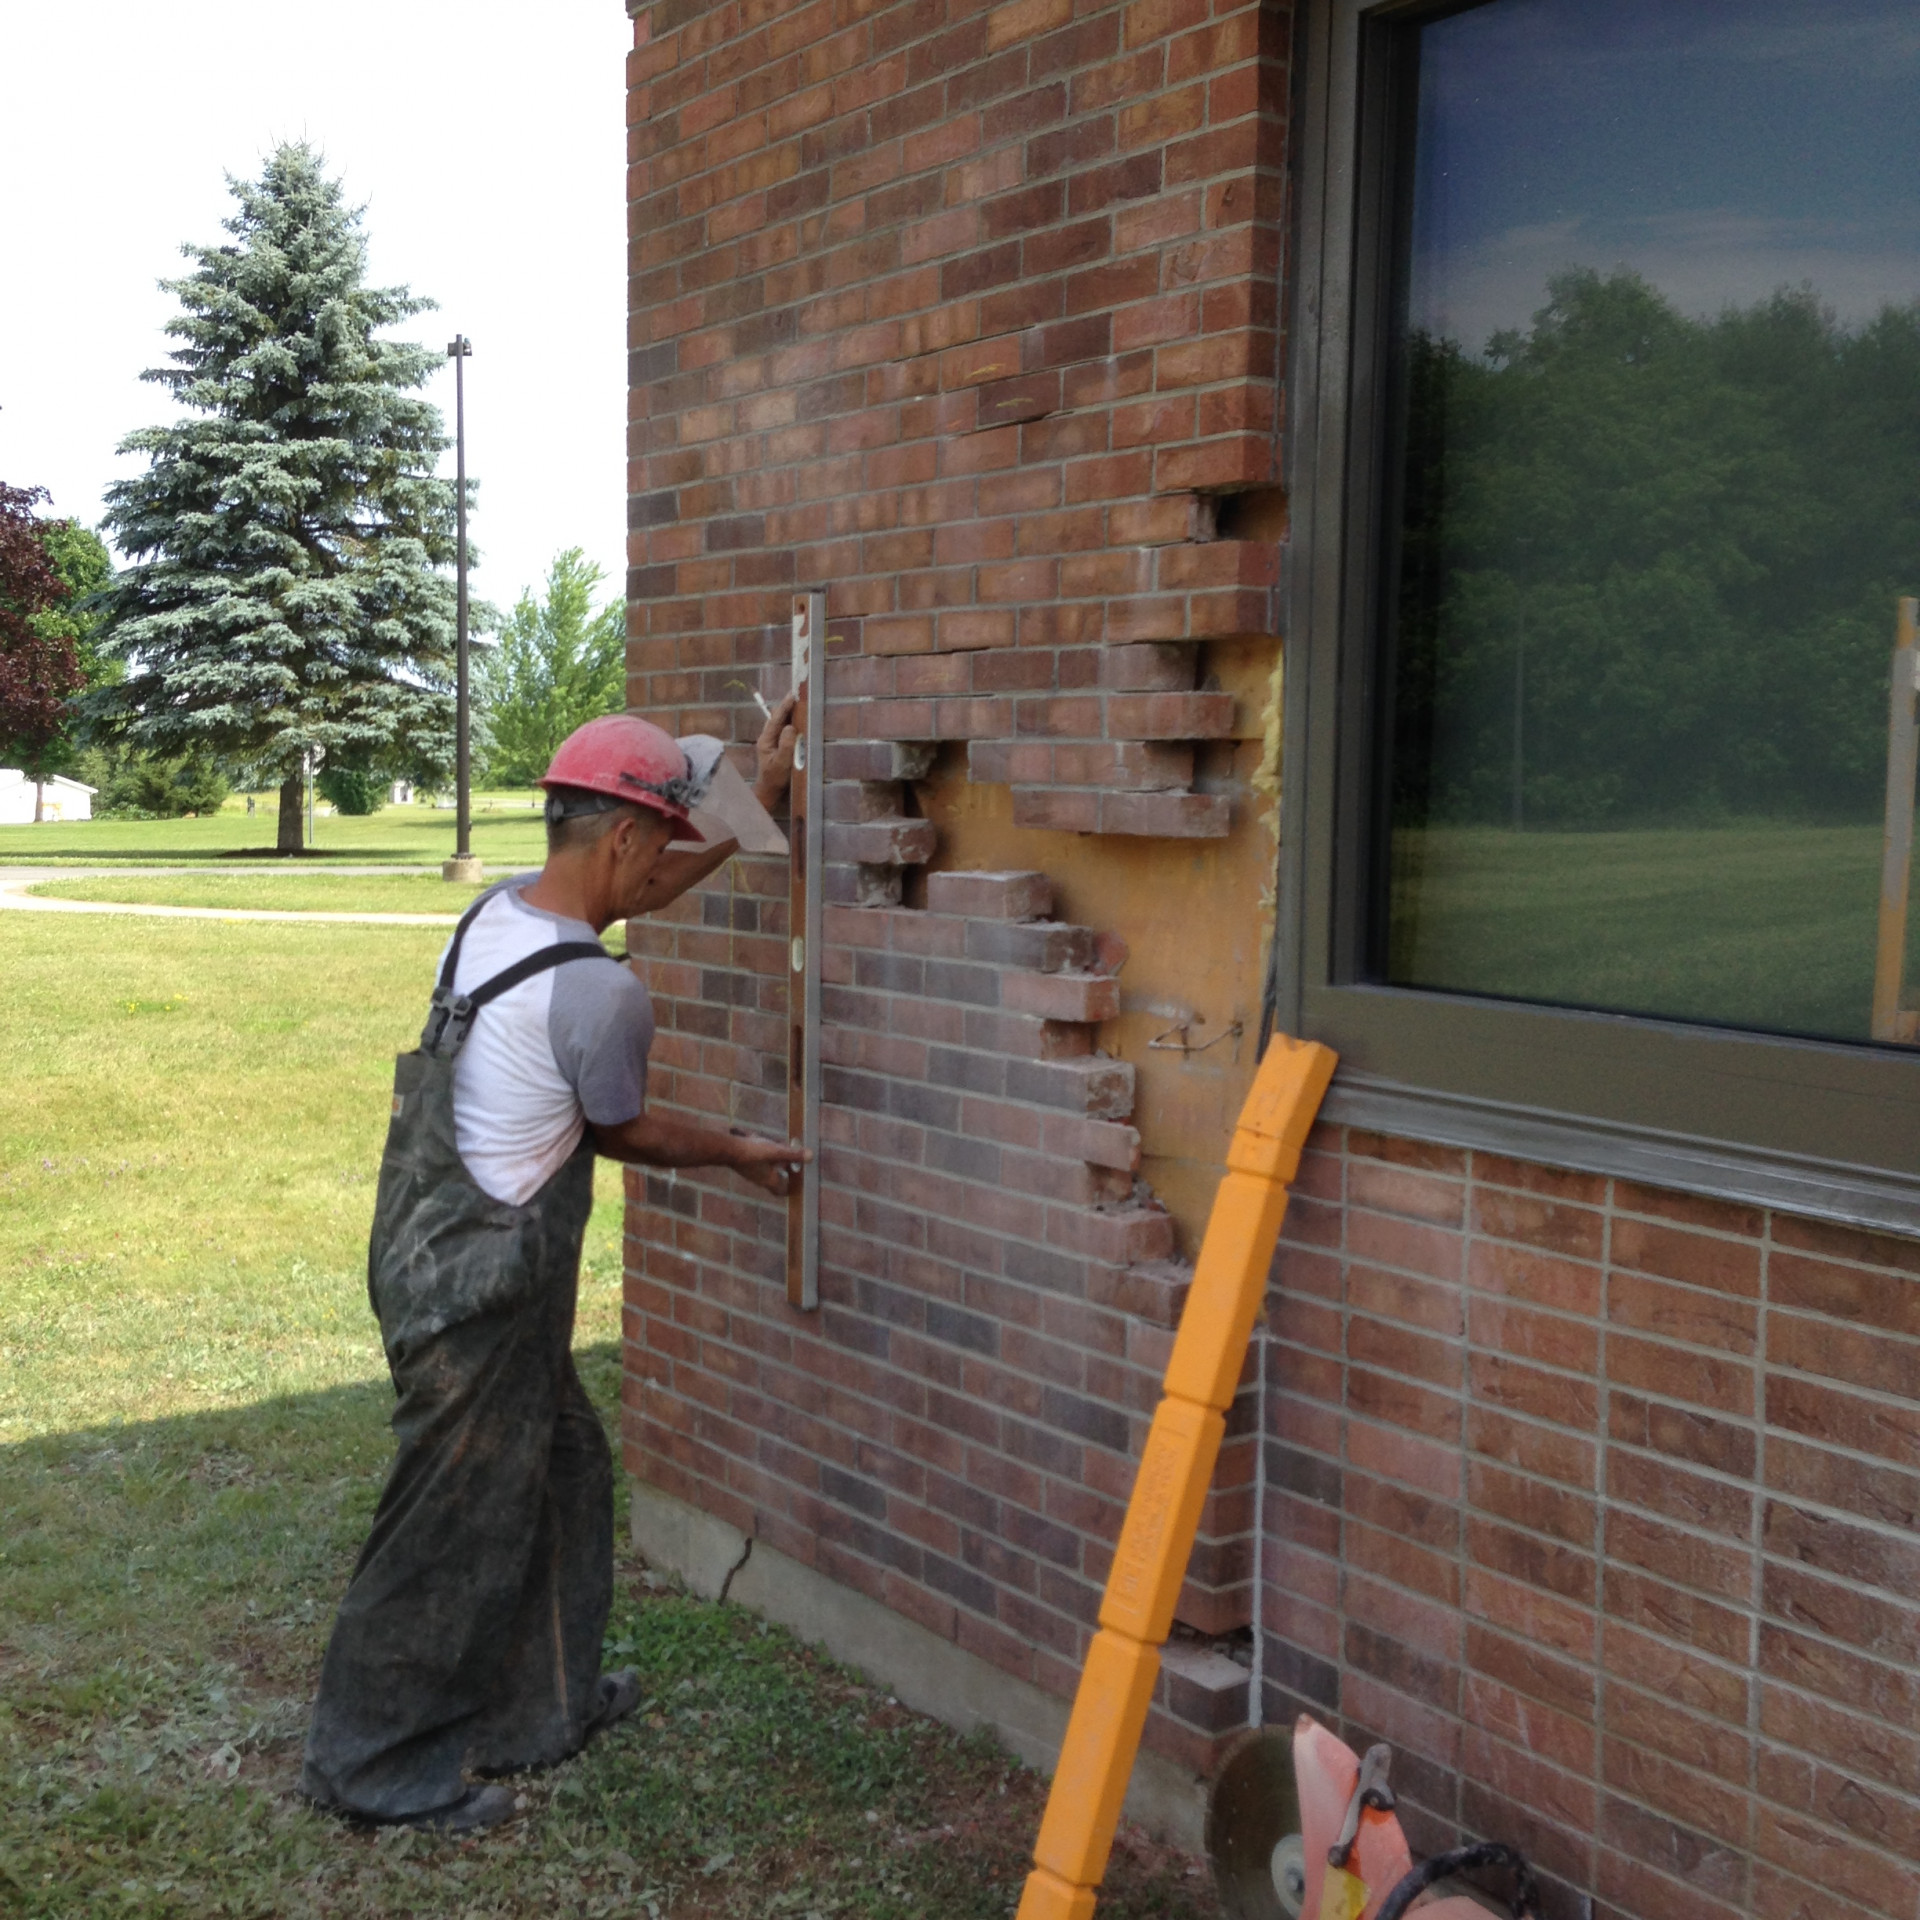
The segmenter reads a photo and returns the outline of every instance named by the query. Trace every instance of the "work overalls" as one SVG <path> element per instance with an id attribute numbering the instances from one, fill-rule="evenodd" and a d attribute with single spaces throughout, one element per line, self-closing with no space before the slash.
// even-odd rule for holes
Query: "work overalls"
<path id="1" fill-rule="evenodd" d="M 477 1013 L 512 985 L 573 960 L 613 960 L 598 943 L 562 942 L 519 961 L 465 996 L 452 990 L 462 940 L 485 895 L 462 918 L 447 953 L 418 1050 L 399 1056 L 369 1251 L 369 1288 L 396 1392 L 397 1454 L 326 1651 L 305 1756 L 301 1790 L 320 1803 L 389 1820 L 450 1806 L 466 1792 L 462 1766 L 494 1773 L 557 1762 L 581 1747 L 601 1706 L 600 1655 L 612 1588 L 612 1464 L 607 1439 L 570 1358 L 580 1254 L 592 1197 L 593 1147 L 589 1136 L 526 1205 L 496 1201 L 475 1185 L 456 1149 L 453 1067 Z"/>

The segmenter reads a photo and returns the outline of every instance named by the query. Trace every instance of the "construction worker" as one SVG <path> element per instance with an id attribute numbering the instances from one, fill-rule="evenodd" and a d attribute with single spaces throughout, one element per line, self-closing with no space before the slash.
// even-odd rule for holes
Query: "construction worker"
<path id="1" fill-rule="evenodd" d="M 570 1358 L 577 1280 L 597 1153 L 653 1167 L 726 1166 L 776 1195 L 808 1155 L 791 1144 L 696 1126 L 649 1110 L 644 1096 L 653 1017 L 645 986 L 596 939 L 612 922 L 666 903 L 732 855 L 732 839 L 669 850 L 668 841 L 703 838 L 688 817 L 702 786 L 682 745 L 647 720 L 619 714 L 588 723 L 561 744 L 543 781 L 549 852 L 542 871 L 491 887 L 464 914 L 445 951 L 420 1048 L 399 1058 L 369 1252 L 369 1286 L 396 1392 L 397 1455 L 325 1655 L 300 1785 L 314 1803 L 363 1818 L 460 1832 L 494 1824 L 512 1813 L 512 1791 L 467 1780 L 560 1762 L 638 1703 L 633 1672 L 601 1673 L 601 1646 L 612 1597 L 612 1464 L 607 1439 Z M 756 799 L 777 804 L 794 760 L 790 702 L 774 711 L 758 742 Z"/>

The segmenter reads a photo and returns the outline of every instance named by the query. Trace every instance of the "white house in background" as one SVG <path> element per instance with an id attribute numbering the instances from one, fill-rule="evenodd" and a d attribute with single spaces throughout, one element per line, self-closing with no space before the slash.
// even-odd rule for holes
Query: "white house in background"
<path id="1" fill-rule="evenodd" d="M 86 820 L 91 818 L 91 800 L 97 789 L 64 776 L 54 775 L 42 782 L 41 814 L 44 822 Z M 0 825 L 32 824 L 36 816 L 36 783 L 19 770 L 0 768 Z"/>

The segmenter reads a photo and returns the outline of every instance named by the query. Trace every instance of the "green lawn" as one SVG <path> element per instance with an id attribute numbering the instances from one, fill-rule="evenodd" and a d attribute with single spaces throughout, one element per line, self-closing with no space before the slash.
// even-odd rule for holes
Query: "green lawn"
<path id="1" fill-rule="evenodd" d="M 0 914 L 0 973 L 10 989 L 0 1013 L 0 1055 L 10 1064 L 0 1132 L 0 1438 L 242 1403 L 373 1376 L 380 1362 L 364 1303 L 364 1244 L 393 1056 L 416 1036 L 441 932 L 435 929 L 186 923 Z M 601 1338 L 613 1329 L 610 1273 L 599 1297 Z"/>
<path id="2" fill-rule="evenodd" d="M 76 900 L 223 908 L 258 908 L 300 911 L 352 911 L 457 914 L 481 889 L 444 880 L 437 874 L 343 874 L 284 868 L 235 871 L 123 871 L 83 879 L 46 882 L 29 889 L 35 895 Z"/>
<path id="3" fill-rule="evenodd" d="M 1578 834 L 1466 828 L 1403 830 L 1395 835 L 1393 979 L 1410 984 L 1858 1040 L 1868 1038 L 1880 876 L 1881 828 L 1767 825 Z M 1920 903 L 1916 897 L 1908 977 L 1920 989 Z"/>
<path id="4" fill-rule="evenodd" d="M 217 815 L 166 821 L 98 820 L 0 827 L 0 865 L 82 864 L 98 862 L 164 863 L 239 858 L 251 852 L 272 859 L 277 818 L 271 804 L 249 817 L 242 802 L 231 799 Z M 435 865 L 455 851 L 453 811 L 411 805 L 385 808 L 370 816 L 322 815 L 316 822 L 313 858 L 378 864 Z M 541 817 L 527 790 L 477 794 L 474 804 L 471 849 L 489 866 L 538 865 L 545 845 Z"/>
<path id="5" fill-rule="evenodd" d="M 0 1913 L 32 1920 L 96 1913 L 150 1919 L 620 1916 L 625 1920 L 870 1916 L 875 1920 L 998 1920 L 1012 1911 L 1041 1804 L 1041 1783 L 985 1742 L 958 1740 L 733 1608 L 700 1605 L 624 1563 L 608 1656 L 641 1669 L 647 1698 L 641 1716 L 573 1765 L 526 1783 L 523 1819 L 467 1844 L 351 1832 L 305 1810 L 291 1794 L 316 1661 L 386 1470 L 391 1397 L 364 1297 L 363 1252 L 392 1054 L 416 1032 L 438 930 L 151 921 L 0 915 L 0 1053 L 10 1068 L 0 1119 Z M 608 1178 L 590 1228 L 579 1336 L 583 1375 L 610 1422 L 618 1400 L 619 1206 Z M 1202 1920 L 1219 1910 L 1187 1860 L 1123 1840 L 1100 1909 L 1111 1920 Z"/>

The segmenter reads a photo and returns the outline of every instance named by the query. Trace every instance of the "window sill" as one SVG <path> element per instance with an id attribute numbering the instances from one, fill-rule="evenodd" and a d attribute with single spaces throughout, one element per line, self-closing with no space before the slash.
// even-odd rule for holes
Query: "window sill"
<path id="1" fill-rule="evenodd" d="M 1518 1158 L 1920 1238 L 1920 1176 L 1791 1155 L 1466 1096 L 1427 1091 L 1368 1074 L 1341 1069 L 1322 1108 L 1322 1121 L 1450 1146 L 1482 1149 Z"/>

